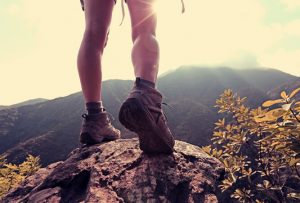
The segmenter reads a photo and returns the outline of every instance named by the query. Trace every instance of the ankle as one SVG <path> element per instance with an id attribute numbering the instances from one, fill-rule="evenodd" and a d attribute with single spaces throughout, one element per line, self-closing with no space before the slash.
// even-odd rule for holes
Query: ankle
<path id="1" fill-rule="evenodd" d="M 98 114 L 105 111 L 105 109 L 102 104 L 102 101 L 98 101 L 100 102 L 87 102 L 86 104 L 86 108 L 88 115 Z"/>
<path id="2" fill-rule="evenodd" d="M 137 86 L 141 85 L 147 87 L 155 89 L 155 83 L 149 80 L 143 79 L 139 77 L 136 77 L 135 83 Z"/>

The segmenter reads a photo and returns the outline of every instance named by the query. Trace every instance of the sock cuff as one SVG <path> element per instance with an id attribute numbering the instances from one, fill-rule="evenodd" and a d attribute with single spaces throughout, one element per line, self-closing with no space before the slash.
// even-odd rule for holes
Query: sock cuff
<path id="1" fill-rule="evenodd" d="M 135 82 L 136 84 L 140 84 L 144 85 L 148 87 L 155 88 L 155 83 L 151 81 L 143 79 L 139 77 L 136 77 L 136 81 Z"/>
<path id="2" fill-rule="evenodd" d="M 87 102 L 86 104 L 86 108 L 89 109 L 95 109 L 103 107 L 102 102 L 103 101 L 98 101 L 100 102 Z"/>
<path id="3" fill-rule="evenodd" d="M 103 111 L 105 111 L 105 110 L 102 104 L 102 101 L 98 101 L 100 102 L 87 102 L 86 105 L 86 109 L 88 113 L 88 114 L 92 114 L 99 113 Z"/>

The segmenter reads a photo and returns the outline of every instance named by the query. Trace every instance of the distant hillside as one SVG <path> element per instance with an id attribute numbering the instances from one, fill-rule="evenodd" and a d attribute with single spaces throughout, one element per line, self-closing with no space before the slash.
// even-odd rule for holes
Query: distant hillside
<path id="1" fill-rule="evenodd" d="M 0 105 L 0 110 L 10 108 L 15 108 L 28 105 L 31 105 L 43 102 L 48 101 L 47 99 L 39 98 L 35 99 L 33 99 L 22 102 L 8 106 Z"/>
<path id="2" fill-rule="evenodd" d="M 283 84 L 278 86 L 267 92 L 267 95 L 270 97 L 275 99 L 281 97 L 279 96 L 282 91 L 286 91 L 288 94 L 290 93 L 297 88 L 299 88 L 300 86 L 300 78 L 297 78 L 297 79 Z M 300 96 L 298 93 L 295 97 L 295 99 L 300 100 Z"/>
<path id="3" fill-rule="evenodd" d="M 225 67 L 219 68 L 207 68 L 187 67 L 181 67 L 175 71 L 159 79 L 159 86 L 162 91 L 166 93 L 167 98 L 171 101 L 180 98 L 190 98 L 196 101 L 200 101 L 204 105 L 211 107 L 215 104 L 215 100 L 225 89 L 230 88 L 244 96 L 248 96 L 248 103 L 255 106 L 266 99 L 269 96 L 265 93 L 274 88 L 285 83 L 295 81 L 298 77 L 273 69 L 246 69 L 238 70 Z"/>
<path id="4" fill-rule="evenodd" d="M 249 98 L 249 105 L 254 106 L 260 105 L 263 101 L 270 98 L 267 93 L 275 87 L 291 82 L 295 81 L 300 78 L 272 69 L 258 69 L 236 70 L 228 68 L 210 68 L 182 67 L 163 76 L 158 79 L 158 87 L 164 96 L 167 103 L 174 108 L 165 108 L 165 112 L 167 116 L 169 125 L 177 139 L 189 142 L 198 145 L 205 145 L 209 143 L 215 122 L 218 116 L 214 107 L 216 98 L 226 89 L 230 88 L 242 95 Z M 0 144 L 0 154 L 5 153 L 10 161 L 22 161 L 27 154 L 40 155 L 43 165 L 53 162 L 64 159 L 71 150 L 78 146 L 78 137 L 81 121 L 81 114 L 84 113 L 84 103 L 81 93 L 76 93 L 69 96 L 56 99 L 36 104 L 6 109 L 0 111 L 0 138 L 2 141 Z M 134 81 L 127 80 L 109 80 L 103 82 L 103 91 L 102 96 L 105 107 L 115 118 L 113 124 L 122 131 L 123 137 L 132 137 L 134 134 L 124 129 L 117 120 L 119 107 L 128 94 Z"/>

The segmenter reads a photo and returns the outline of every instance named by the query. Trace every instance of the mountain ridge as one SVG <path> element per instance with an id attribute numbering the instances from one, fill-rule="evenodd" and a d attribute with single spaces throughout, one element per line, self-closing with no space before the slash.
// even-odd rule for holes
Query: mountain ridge
<path id="1" fill-rule="evenodd" d="M 48 101 L 48 99 L 40 98 L 36 98 L 34 99 L 26 100 L 15 104 L 9 105 L 0 105 L 0 110 L 10 108 L 15 108 L 28 105 L 33 105 L 38 103 L 42 103 L 43 102 Z"/>
<path id="2" fill-rule="evenodd" d="M 280 85 L 298 80 L 299 78 L 273 69 L 267 70 L 236 70 L 224 67 L 215 69 L 205 68 L 199 69 L 194 67 L 186 68 L 182 67 L 162 77 L 158 78 L 157 86 L 164 96 L 164 101 L 173 107 L 172 109 L 164 108 L 170 127 L 174 133 L 176 139 L 184 141 L 200 146 L 209 144 L 215 121 L 220 117 L 214 107 L 215 101 L 224 90 L 230 88 L 237 92 L 242 96 L 248 96 L 248 105 L 252 106 L 258 106 L 265 100 L 269 99 L 268 91 Z M 65 97 L 62 97 L 36 104 L 0 110 L 0 138 L 6 142 L 0 142 L 0 154 L 5 154 L 10 161 L 17 162 L 21 162 L 29 153 L 41 157 L 43 166 L 56 161 L 65 159 L 68 153 L 75 148 L 79 146 L 78 137 L 78 133 L 80 129 L 81 119 L 80 115 L 84 112 L 84 103 L 81 92 L 77 92 Z M 117 118 L 119 107 L 128 94 L 133 83 L 131 80 L 118 80 L 103 81 L 102 95 L 104 106 L 115 118 Z M 124 138 L 130 138 L 135 137 L 135 134 L 127 130 L 116 119 L 112 121 L 113 125 L 121 130 Z"/>

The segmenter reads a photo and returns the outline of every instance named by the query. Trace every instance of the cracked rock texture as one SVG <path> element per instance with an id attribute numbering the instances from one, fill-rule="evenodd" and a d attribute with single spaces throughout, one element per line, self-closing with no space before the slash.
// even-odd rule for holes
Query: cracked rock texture
<path id="1" fill-rule="evenodd" d="M 139 150 L 139 144 L 137 139 L 124 139 L 88 147 L 75 149 L 64 162 L 58 162 L 41 169 L 34 175 L 27 178 L 20 187 L 9 193 L 1 202 L 28 202 L 32 203 L 49 202 L 53 203 L 60 202 L 89 202 L 112 203 L 116 202 L 141 203 L 154 203 L 158 202 L 167 203 L 185 203 L 218 202 L 215 194 L 216 182 L 222 175 L 224 169 L 221 163 L 216 159 L 209 156 L 198 147 L 181 141 L 176 141 L 175 152 L 171 155 L 148 155 Z"/>

